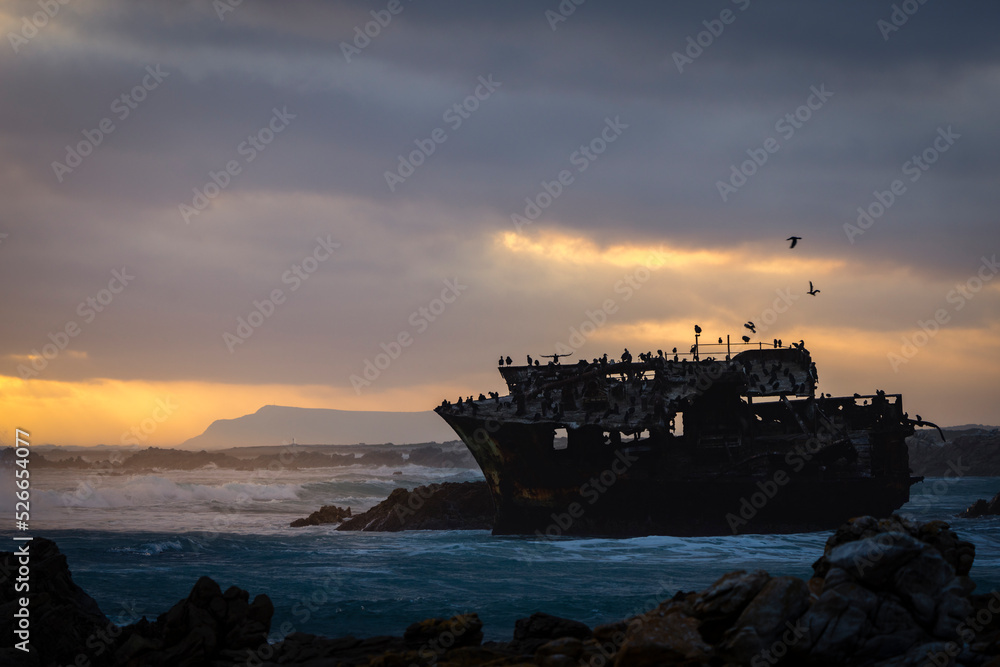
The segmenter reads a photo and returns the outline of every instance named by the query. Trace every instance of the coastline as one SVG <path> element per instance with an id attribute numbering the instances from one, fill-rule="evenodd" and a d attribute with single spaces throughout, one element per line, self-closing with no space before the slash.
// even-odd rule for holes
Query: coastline
<path id="1" fill-rule="evenodd" d="M 206 576 L 197 581 L 187 598 L 152 619 L 114 630 L 95 602 L 72 583 L 72 566 L 53 544 L 39 537 L 36 548 L 44 574 L 34 595 L 45 596 L 72 620 L 58 624 L 75 632 L 55 631 L 68 640 L 47 642 L 45 650 L 62 650 L 60 656 L 40 654 L 40 666 L 47 659 L 70 665 L 87 647 L 90 637 L 108 636 L 100 655 L 91 655 L 92 664 L 184 664 L 173 660 L 196 660 L 187 664 L 301 664 L 320 658 L 337 660 L 328 664 L 485 664 L 498 659 L 493 664 L 747 664 L 784 644 L 790 664 L 823 664 L 851 657 L 851 664 L 924 664 L 930 655 L 962 654 L 966 664 L 982 664 L 1000 654 L 1000 615 L 988 609 L 991 599 L 1000 612 L 1000 595 L 976 591 L 968 575 L 976 548 L 938 520 L 919 524 L 900 517 L 884 520 L 862 517 L 844 525 L 829 538 L 810 579 L 769 575 L 761 571 L 731 571 L 700 592 L 664 594 L 646 611 L 592 627 L 555 616 L 525 613 L 509 641 L 483 642 L 482 622 L 475 612 L 412 621 L 402 637 L 324 637 L 296 632 L 274 645 L 266 643 L 274 609 L 267 595 L 250 596 L 234 587 L 224 592 Z M 964 636 L 969 626 L 963 624 L 981 610 L 991 617 L 971 639 Z M 791 628 L 800 630 L 794 641 L 780 639 Z M 45 618 L 45 602 L 39 602 L 36 618 Z M 867 651 L 870 661 L 853 662 Z M 906 656 L 905 662 L 884 662 Z"/>

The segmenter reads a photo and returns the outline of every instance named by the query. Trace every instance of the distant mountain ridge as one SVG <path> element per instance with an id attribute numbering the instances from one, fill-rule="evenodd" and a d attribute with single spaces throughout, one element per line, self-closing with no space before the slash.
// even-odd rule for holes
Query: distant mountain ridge
<path id="1" fill-rule="evenodd" d="M 962 475 L 979 476 L 1000 476 L 1000 429 L 993 426 L 971 425 L 942 429 L 948 441 L 942 442 L 936 429 L 920 429 L 907 440 L 910 467 L 914 474 L 934 477 Z"/>
<path id="2" fill-rule="evenodd" d="M 194 450 L 210 450 L 249 446 L 280 445 L 294 441 L 300 444 L 338 444 L 379 443 L 412 444 L 456 440 L 456 435 L 435 412 L 350 411 L 331 409 L 303 408 L 268 405 L 251 414 L 237 418 L 216 420 L 202 434 L 184 441 L 178 448 Z"/>

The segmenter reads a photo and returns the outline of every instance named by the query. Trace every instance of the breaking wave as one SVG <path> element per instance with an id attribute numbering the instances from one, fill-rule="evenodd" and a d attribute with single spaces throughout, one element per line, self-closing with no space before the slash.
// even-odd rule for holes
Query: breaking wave
<path id="1" fill-rule="evenodd" d="M 79 482 L 76 489 L 71 491 L 36 491 L 34 495 L 41 505 L 53 507 L 79 507 L 102 508 L 154 506 L 168 504 L 212 503 L 233 504 L 251 502 L 297 500 L 303 486 L 296 484 L 260 484 L 232 482 L 216 486 L 190 483 L 178 483 L 163 477 L 153 475 L 129 478 L 123 482 L 105 486 L 107 478 L 102 478 L 100 488 L 88 481 Z"/>

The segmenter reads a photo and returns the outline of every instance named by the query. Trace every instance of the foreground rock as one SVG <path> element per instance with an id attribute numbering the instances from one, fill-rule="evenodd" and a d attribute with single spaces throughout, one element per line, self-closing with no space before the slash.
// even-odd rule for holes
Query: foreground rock
<path id="1" fill-rule="evenodd" d="M 21 556 L 11 552 L 0 552 L 0 658 L 0 664 L 21 665 L 75 664 L 76 656 L 89 640 L 93 642 L 99 632 L 115 627 L 100 610 L 96 601 L 74 583 L 65 558 L 54 542 L 43 538 L 37 538 L 25 543 L 30 567 L 29 576 L 29 654 L 19 650 L 13 646 L 22 640 L 15 635 L 18 624 L 19 600 L 26 593 L 16 590 Z"/>
<path id="2" fill-rule="evenodd" d="M 976 549 L 938 520 L 920 525 L 894 515 L 891 519 L 857 518 L 840 527 L 828 540 L 809 580 L 771 575 L 763 570 L 730 572 L 701 592 L 679 593 L 647 613 L 591 628 L 582 623 L 539 613 L 517 621 L 510 642 L 483 642 L 482 623 L 475 613 L 423 620 L 408 626 L 402 637 L 330 638 L 295 632 L 276 644 L 266 643 L 273 607 L 263 594 L 250 603 L 247 592 L 232 587 L 223 594 L 212 579 L 200 578 L 190 595 L 152 623 L 145 620 L 115 631 L 104 652 L 97 655 L 82 642 L 107 622 L 91 599 L 73 585 L 55 544 L 42 542 L 51 584 L 32 592 L 34 609 L 50 611 L 34 621 L 38 648 L 33 662 L 11 664 L 71 664 L 82 655 L 94 665 L 301 665 L 440 666 L 491 665 L 594 666 L 727 665 L 849 665 L 879 667 L 966 665 L 994 667 L 1000 663 L 1000 593 L 971 595 L 974 585 L 968 577 Z M 0 603 L 5 611 L 12 605 L 8 586 Z"/>
<path id="3" fill-rule="evenodd" d="M 330 505 L 331 506 L 323 506 L 315 512 L 311 513 L 308 517 L 294 520 L 290 524 L 291 527 L 299 527 L 310 526 L 334 523 L 339 523 L 352 516 L 350 506 L 346 509 Z"/>
<path id="4" fill-rule="evenodd" d="M 223 592 L 215 581 L 207 577 L 200 577 L 188 597 L 150 623 L 145 618 L 125 628 L 115 646 L 112 664 L 155 666 L 233 664 L 244 659 L 248 652 L 267 644 L 267 638 L 274 609 L 267 595 L 257 595 L 251 603 L 248 592 L 234 586 Z"/>
<path id="5" fill-rule="evenodd" d="M 977 518 L 985 516 L 995 516 L 1000 515 L 1000 492 L 988 501 L 981 499 L 977 500 L 965 510 L 957 516 L 961 518 Z"/>
<path id="6" fill-rule="evenodd" d="M 0 664 L 47 667 L 51 665 L 90 665 L 94 667 L 116 667 L 121 665 L 168 666 L 232 665 L 235 660 L 243 660 L 248 649 L 256 649 L 266 641 L 274 608 L 267 595 L 258 595 L 251 603 L 247 591 L 232 587 L 223 593 L 217 583 L 207 577 L 199 578 L 188 597 L 151 622 L 144 618 L 129 626 L 120 627 L 109 621 L 95 601 L 74 583 L 65 559 L 54 542 L 36 537 L 28 545 L 30 564 L 30 588 L 27 593 L 30 625 L 29 653 L 12 646 L 19 598 L 27 594 L 14 588 L 18 569 L 18 556 L 9 552 L 0 552 L 0 573 L 4 574 L 0 588 Z"/>
<path id="7" fill-rule="evenodd" d="M 493 502 L 485 481 L 476 482 L 432 484 L 418 487 L 411 491 L 401 488 L 394 489 L 388 498 L 366 512 L 342 523 L 336 530 L 351 531 L 451 530 L 478 529 L 492 529 L 495 512 Z"/>

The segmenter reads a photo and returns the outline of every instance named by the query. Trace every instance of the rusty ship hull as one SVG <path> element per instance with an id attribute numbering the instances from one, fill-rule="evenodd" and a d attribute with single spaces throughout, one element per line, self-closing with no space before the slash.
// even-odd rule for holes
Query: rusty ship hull
<path id="1" fill-rule="evenodd" d="M 910 476 L 905 439 L 914 430 L 902 409 L 902 396 L 887 394 L 834 398 L 815 395 L 816 370 L 805 348 L 752 349 L 723 360 L 647 358 L 640 362 L 501 367 L 511 394 L 438 406 L 436 411 L 454 429 L 480 465 L 497 509 L 493 534 L 623 536 L 658 535 L 715 535 L 826 530 L 857 514 L 888 515 L 909 500 L 909 487 L 921 478 Z"/>

